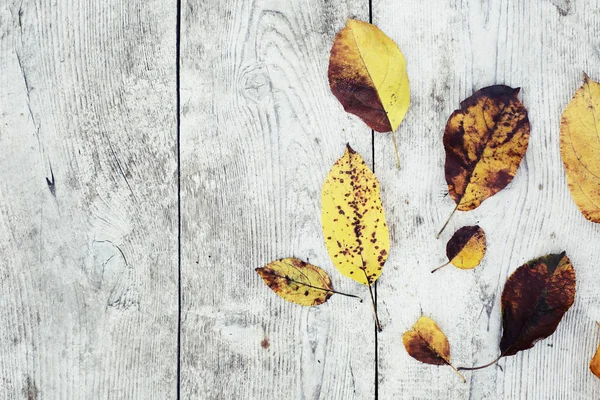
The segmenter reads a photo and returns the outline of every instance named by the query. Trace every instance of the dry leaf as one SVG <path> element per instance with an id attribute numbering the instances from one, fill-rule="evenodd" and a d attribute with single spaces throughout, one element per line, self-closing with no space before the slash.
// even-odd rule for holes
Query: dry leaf
<path id="1" fill-rule="evenodd" d="M 506 187 L 514 177 L 528 146 L 530 127 L 526 109 L 517 97 L 519 90 L 502 85 L 496 85 L 481 89 L 461 103 L 461 108 L 453 112 L 446 125 L 443 141 L 446 153 L 445 174 L 449 192 L 456 205 L 455 210 L 466 211 L 474 209 L 487 199 Z"/>
<path id="2" fill-rule="evenodd" d="M 573 199 L 586 219 L 596 223 L 600 223 L 600 84 L 592 80 L 584 74 L 584 83 L 576 92 L 573 98 L 562 114 L 560 138 L 560 147 L 562 159 L 565 166 L 568 183 Z"/>
<path id="3" fill-rule="evenodd" d="M 330 278 L 325 271 L 318 267 L 307 263 L 297 258 L 284 258 L 272 262 L 261 268 L 256 268 L 256 272 L 260 275 L 266 284 L 277 294 L 285 300 L 306 306 L 313 306 L 323 304 L 335 293 L 351 297 L 355 296 L 342 293 L 333 290 Z"/>
<path id="4" fill-rule="evenodd" d="M 328 75 L 331 89 L 346 111 L 357 115 L 371 128 L 380 132 L 395 131 L 405 116 L 410 101 L 409 84 L 404 57 L 396 44 L 379 29 L 370 23 L 357 20 L 348 19 L 346 25 L 336 36 L 331 50 Z"/>
<path id="5" fill-rule="evenodd" d="M 594 355 L 591 361 L 589 366 L 592 373 L 598 377 L 600 378 L 600 346 L 599 346 Z M 600 327 L 600 323 L 596 322 L 599 328 Z"/>
<path id="6" fill-rule="evenodd" d="M 449 261 L 445 264 L 433 270 L 432 273 L 445 266 L 451 263 L 458 268 L 463 269 L 472 269 L 479 265 L 485 254 L 486 250 L 486 237 L 484 232 L 480 226 L 477 225 L 473 226 L 465 226 L 456 231 L 452 237 L 448 242 L 446 248 L 446 253 Z"/>
<path id="7" fill-rule="evenodd" d="M 436 365 L 448 365 L 459 375 L 464 383 L 465 379 L 450 362 L 450 346 L 447 338 L 434 321 L 429 317 L 421 316 L 411 329 L 403 334 L 403 344 L 409 355 L 421 362 Z"/>
<path id="8" fill-rule="evenodd" d="M 576 274 L 570 261 L 565 252 L 558 254 L 551 254 L 532 260 L 520 267 L 508 278 L 503 291 L 501 300 L 503 323 L 503 333 L 500 344 L 500 356 L 492 362 L 484 366 L 472 368 L 458 368 L 471 370 L 483 368 L 493 364 L 503 357 L 514 355 L 520 351 L 532 348 L 536 342 L 550 336 L 555 330 L 564 315 L 574 302 L 576 289 Z"/>
<path id="9" fill-rule="evenodd" d="M 389 234 L 381 201 L 379 182 L 360 155 L 347 145 L 345 153 L 334 165 L 328 175 L 322 188 L 322 225 L 326 246 L 331 259 L 340 273 L 370 287 L 380 276 L 390 248 Z"/>

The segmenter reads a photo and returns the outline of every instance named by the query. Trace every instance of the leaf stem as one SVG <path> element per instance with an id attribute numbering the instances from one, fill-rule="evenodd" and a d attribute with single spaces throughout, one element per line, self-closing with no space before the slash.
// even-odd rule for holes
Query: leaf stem
<path id="1" fill-rule="evenodd" d="M 359 299 L 361 303 L 364 302 L 362 298 L 356 295 L 349 294 L 341 292 L 331 289 L 327 289 L 302 282 L 297 281 L 286 276 L 284 276 L 274 273 L 272 273 L 272 275 L 289 281 L 297 284 L 309 287 L 313 289 L 315 289 L 333 293 L 349 297 L 351 297 Z"/>
<path id="2" fill-rule="evenodd" d="M 437 233 L 436 238 L 438 240 L 441 234 L 444 230 L 450 221 L 452 217 L 458 208 L 460 201 L 453 210 L 448 218 L 444 224 L 439 232 Z"/>
<path id="3" fill-rule="evenodd" d="M 370 297 L 371 297 L 374 314 L 376 326 L 378 332 L 382 332 L 382 329 L 379 320 L 378 316 L 375 302 L 372 290 L 372 288 L 365 270 L 363 269 L 364 274 L 367 281 L 367 285 L 369 289 Z"/>
<path id="4" fill-rule="evenodd" d="M 466 383 L 466 379 L 452 364 L 448 363 L 448 364 L 457 375 L 462 379 L 463 383 Z"/>
<path id="5" fill-rule="evenodd" d="M 393 145 L 395 150 L 396 164 L 398 170 L 400 170 L 400 162 L 398 150 L 394 131 L 391 132 L 391 133 Z"/>
<path id="6" fill-rule="evenodd" d="M 596 321 L 596 323 L 600 329 L 600 322 Z"/>
<path id="7" fill-rule="evenodd" d="M 452 262 L 450 261 L 449 261 L 444 264 L 432 270 L 431 273 L 433 273 L 442 268 L 450 264 Z"/>
<path id="8" fill-rule="evenodd" d="M 463 370 L 477 370 L 486 368 L 498 362 L 503 355 L 502 353 L 500 356 L 491 362 L 482 366 L 472 367 L 460 367 L 457 369 L 458 371 Z"/>

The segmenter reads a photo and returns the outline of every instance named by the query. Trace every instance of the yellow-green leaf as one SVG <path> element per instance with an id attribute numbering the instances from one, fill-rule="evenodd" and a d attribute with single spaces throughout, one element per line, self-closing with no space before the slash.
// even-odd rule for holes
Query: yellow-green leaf
<path id="1" fill-rule="evenodd" d="M 448 365 L 459 375 L 464 383 L 465 379 L 450 362 L 450 345 L 446 336 L 432 319 L 425 316 L 421 316 L 409 331 L 405 332 L 403 336 L 403 343 L 406 350 L 410 356 L 421 362 L 436 365 Z"/>
<path id="2" fill-rule="evenodd" d="M 584 83 L 576 92 L 573 98 L 562 114 L 560 138 L 560 147 L 562 159 L 565 166 L 568 184 L 573 198 L 585 218 L 593 222 L 600 223 L 600 83 L 594 81 L 584 74 Z"/>
<path id="3" fill-rule="evenodd" d="M 306 306 L 313 306 L 322 304 L 328 300 L 334 293 L 330 278 L 325 271 L 318 267 L 307 263 L 296 258 L 284 258 L 272 262 L 264 267 L 255 269 L 256 271 L 273 291 L 285 300 Z"/>
<path id="4" fill-rule="evenodd" d="M 357 115 L 371 128 L 380 132 L 396 131 L 407 111 L 410 100 L 409 84 L 405 60 L 397 45 L 379 29 L 370 23 L 357 20 L 348 19 L 346 25 L 336 36 L 331 50 L 328 75 L 331 89 L 346 111 Z"/>
<path id="5" fill-rule="evenodd" d="M 329 173 L 322 188 L 322 224 L 327 250 L 336 268 L 344 275 L 366 285 L 372 285 L 380 275 L 390 249 L 389 233 L 381 200 L 379 182 L 360 155 L 348 145 L 344 155 L 335 164 Z"/>

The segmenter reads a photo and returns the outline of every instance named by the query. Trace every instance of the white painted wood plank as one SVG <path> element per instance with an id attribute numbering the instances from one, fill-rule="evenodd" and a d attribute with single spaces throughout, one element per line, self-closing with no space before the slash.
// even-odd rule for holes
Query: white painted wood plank
<path id="1" fill-rule="evenodd" d="M 394 244 L 378 287 L 378 299 L 382 317 L 390 322 L 379 336 L 379 393 L 381 399 L 600 399 L 600 381 L 589 372 L 588 363 L 600 339 L 600 335 L 593 321 L 600 318 L 598 259 L 600 255 L 600 225 L 585 221 L 570 196 L 559 151 L 559 122 L 562 111 L 582 81 L 582 70 L 599 80 L 600 63 L 597 34 L 600 23 L 600 4 L 596 1 L 455 1 L 401 2 L 390 0 L 378 0 L 373 3 L 374 22 L 396 41 L 406 56 L 411 83 L 412 105 L 399 131 L 402 171 L 396 171 L 390 135 L 376 135 L 376 172 L 381 181 Z M 439 241 L 435 234 L 455 205 L 449 197 L 443 171 L 444 155 L 442 137 L 446 119 L 462 100 L 480 87 L 501 83 L 522 88 L 521 97 L 528 110 L 532 128 L 529 149 L 516 177 L 508 187 L 473 211 L 456 215 Z M 479 365 L 495 359 L 501 332 L 500 295 L 509 274 L 531 258 L 565 249 L 576 268 L 578 280 L 577 300 L 553 336 L 536 344 L 533 349 L 500 361 L 501 367 L 466 373 L 468 384 L 462 384 L 450 369 L 421 364 L 407 355 L 399 337 L 422 313 L 436 320 L 451 342 L 453 359 L 456 365 Z M 445 261 L 445 244 L 456 228 L 478 222 L 488 234 L 488 252 L 481 266 L 472 271 L 462 271 L 448 267 L 432 276 L 429 271 Z"/>
<path id="2" fill-rule="evenodd" d="M 327 172 L 343 152 L 348 141 L 371 163 L 371 129 L 345 113 L 328 88 L 327 73 L 329 52 L 335 33 L 344 26 L 347 16 L 367 17 L 369 3 L 315 0 L 299 1 L 273 0 L 214 2 L 187 0 L 183 6 L 181 83 L 182 95 L 182 281 L 182 398 L 223 399 L 374 399 L 375 357 L 374 324 L 367 288 L 342 277 L 331 264 L 322 237 L 320 219 L 320 191 Z M 307 308 L 283 301 L 266 287 L 254 269 L 279 257 L 297 256 L 326 269 L 337 289 L 363 295 L 365 303 L 337 295 L 321 307 Z"/>
<path id="3" fill-rule="evenodd" d="M 23 1 L 2 1 L 0 13 L 0 253 L 0 399 L 173 399 L 176 393 L 177 311 L 177 214 L 175 92 L 175 5 L 160 1 L 136 2 Z"/>

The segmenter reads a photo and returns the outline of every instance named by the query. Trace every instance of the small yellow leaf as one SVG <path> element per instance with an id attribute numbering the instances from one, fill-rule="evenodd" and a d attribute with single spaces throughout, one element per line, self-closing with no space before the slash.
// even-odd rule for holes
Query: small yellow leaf
<path id="1" fill-rule="evenodd" d="M 593 222 L 600 223 L 600 84 L 592 80 L 584 73 L 584 82 L 565 109 L 562 115 L 560 137 L 560 147 L 562 159 L 565 166 L 568 184 L 573 198 L 585 218 Z"/>
<path id="2" fill-rule="evenodd" d="M 589 365 L 591 372 L 599 378 L 600 378 L 600 346 L 599 346 L 594 355 Z M 600 328 L 600 323 L 596 322 L 596 323 Z"/>
<path id="3" fill-rule="evenodd" d="M 463 269 L 472 269 L 479 265 L 485 254 L 486 250 L 486 239 L 484 231 L 477 225 L 463 227 L 456 231 L 452 237 L 448 242 L 446 248 L 446 252 L 449 262 L 431 271 L 433 272 L 451 263 L 458 268 Z"/>
<path id="4" fill-rule="evenodd" d="M 410 100 L 409 84 L 405 60 L 397 45 L 379 29 L 370 23 L 357 20 L 348 19 L 346 25 L 336 36 L 331 51 L 328 75 L 331 89 L 346 111 L 357 115 L 371 128 L 380 132 L 396 131 L 407 111 Z"/>
<path id="5" fill-rule="evenodd" d="M 264 267 L 255 269 L 267 285 L 276 293 L 285 300 L 306 306 L 313 306 L 322 304 L 328 300 L 334 293 L 330 278 L 321 268 L 307 263 L 296 258 L 284 258 L 272 262 Z"/>
<path id="6" fill-rule="evenodd" d="M 407 331 L 403 336 L 403 343 L 405 348 L 410 356 L 424 363 L 436 365 L 448 365 L 459 375 L 464 383 L 465 379 L 450 363 L 450 346 L 447 338 L 434 321 L 430 318 L 422 315 L 413 326 L 411 330 Z"/>
<path id="7" fill-rule="evenodd" d="M 329 173 L 322 188 L 322 224 L 327 250 L 336 268 L 344 275 L 366 285 L 372 285 L 380 275 L 390 249 L 389 234 L 381 201 L 379 182 L 360 155 L 348 145 L 344 155 L 335 164 Z"/>

